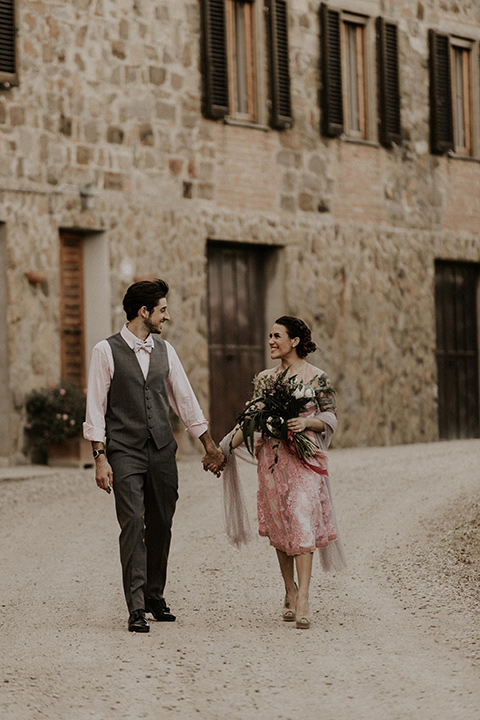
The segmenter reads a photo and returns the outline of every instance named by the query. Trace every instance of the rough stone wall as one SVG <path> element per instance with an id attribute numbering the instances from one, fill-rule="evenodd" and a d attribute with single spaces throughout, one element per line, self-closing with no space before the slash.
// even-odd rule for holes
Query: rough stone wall
<path id="1" fill-rule="evenodd" d="M 58 380 L 60 371 L 58 231 L 60 227 L 105 233 L 109 245 L 114 329 L 122 324 L 121 296 L 134 277 L 154 272 L 170 281 L 173 322 L 167 336 L 176 345 L 204 408 L 208 409 L 208 356 L 206 302 L 206 239 L 252 242 L 285 248 L 285 311 L 301 315 L 310 323 L 323 352 L 314 361 L 325 366 L 338 388 L 342 420 L 338 445 L 392 443 L 437 439 L 437 426 L 433 262 L 436 257 L 480 262 L 480 164 L 429 154 L 428 28 L 464 30 L 465 36 L 480 38 L 480 5 L 471 1 L 361 0 L 372 16 L 382 14 L 399 22 L 403 144 L 393 150 L 320 137 L 318 1 L 298 0 L 289 6 L 290 60 L 295 128 L 285 132 L 266 131 L 209 121 L 201 117 L 200 18 L 198 1 L 152 2 L 148 0 L 23 0 L 19 5 L 20 87 L 0 92 L 0 222 L 6 222 L 10 375 L 13 453 L 22 458 L 23 397 L 30 389 Z M 99 190 L 95 209 L 82 211 L 79 187 L 90 182 Z M 48 280 L 36 288 L 23 275 L 30 269 L 44 272 Z M 344 9 L 356 9 L 353 0 L 345 0 Z"/>

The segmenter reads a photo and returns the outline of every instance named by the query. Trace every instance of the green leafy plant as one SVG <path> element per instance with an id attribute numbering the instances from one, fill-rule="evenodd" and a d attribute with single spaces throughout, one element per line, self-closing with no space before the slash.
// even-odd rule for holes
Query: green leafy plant
<path id="1" fill-rule="evenodd" d="M 27 397 L 26 402 L 27 421 L 25 428 L 34 445 L 38 447 L 45 447 L 51 442 L 61 442 L 70 438 L 76 438 L 82 436 L 82 427 L 85 416 L 86 401 L 84 392 L 76 386 L 61 383 L 50 387 L 32 391 Z"/>

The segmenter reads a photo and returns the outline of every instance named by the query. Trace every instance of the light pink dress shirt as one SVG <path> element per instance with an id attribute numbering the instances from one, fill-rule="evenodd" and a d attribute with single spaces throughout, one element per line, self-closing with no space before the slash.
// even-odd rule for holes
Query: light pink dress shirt
<path id="1" fill-rule="evenodd" d="M 107 401 L 109 389 L 114 372 L 114 361 L 111 347 L 106 339 L 96 344 L 92 352 L 88 381 L 86 419 L 83 425 L 83 435 L 86 440 L 103 442 L 105 438 L 105 416 L 107 409 Z M 168 387 L 168 397 L 171 407 L 181 420 L 191 436 L 198 438 L 208 430 L 208 424 L 201 409 L 182 365 L 175 350 L 171 344 L 165 341 L 169 366 Z M 150 354 L 146 349 L 141 349 L 135 354 L 146 380 L 150 362 Z M 126 323 L 121 330 L 121 336 L 133 350 L 135 344 L 136 337 L 128 328 Z M 154 339 L 149 336 L 147 342 Z"/>

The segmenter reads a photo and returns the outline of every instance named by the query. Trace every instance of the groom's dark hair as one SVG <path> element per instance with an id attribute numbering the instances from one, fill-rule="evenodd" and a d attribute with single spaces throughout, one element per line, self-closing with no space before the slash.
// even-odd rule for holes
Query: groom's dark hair
<path id="1" fill-rule="evenodd" d="M 132 320 L 136 318 L 141 307 L 145 306 L 150 313 L 151 313 L 161 299 L 166 297 L 170 288 L 167 283 L 161 279 L 157 279 L 152 281 L 140 281 L 133 284 L 129 287 L 123 299 L 123 306 L 128 320 Z"/>

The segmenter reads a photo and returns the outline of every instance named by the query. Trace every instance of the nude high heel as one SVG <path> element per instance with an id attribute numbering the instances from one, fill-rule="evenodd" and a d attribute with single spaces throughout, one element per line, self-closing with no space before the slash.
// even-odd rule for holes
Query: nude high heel
<path id="1" fill-rule="evenodd" d="M 296 628 L 301 629 L 309 629 L 310 627 L 310 619 L 308 614 L 304 614 L 303 616 L 298 616 L 296 613 Z"/>
<path id="2" fill-rule="evenodd" d="M 290 605 L 288 604 L 287 597 L 286 593 L 282 610 L 282 615 L 283 621 L 288 622 L 293 622 L 295 619 L 295 611 L 291 609 Z M 296 590 L 298 589 L 295 583 Z"/>
<path id="3" fill-rule="evenodd" d="M 310 627 L 310 621 L 308 617 L 304 616 L 300 618 L 296 618 L 296 628 L 301 629 L 309 629 Z"/>

